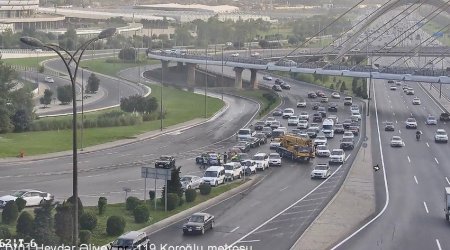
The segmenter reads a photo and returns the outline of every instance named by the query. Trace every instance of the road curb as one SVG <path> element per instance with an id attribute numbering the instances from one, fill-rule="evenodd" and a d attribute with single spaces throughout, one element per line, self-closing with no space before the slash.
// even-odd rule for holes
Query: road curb
<path id="1" fill-rule="evenodd" d="M 185 210 L 166 218 L 151 225 L 136 231 L 146 231 L 147 235 L 152 234 L 161 230 L 169 226 L 184 220 L 190 215 L 196 212 L 203 211 L 213 206 L 215 206 L 231 198 L 244 192 L 249 189 L 254 185 L 258 184 L 260 180 L 263 179 L 262 175 L 258 175 L 254 177 L 250 177 L 249 176 L 250 180 L 243 184 L 233 189 L 227 191 L 219 195 Z M 110 246 L 108 244 L 104 246 Z"/>
<path id="2" fill-rule="evenodd" d="M 371 142 L 369 141 L 366 148 L 361 147 L 343 183 L 335 195 L 290 249 L 292 250 L 307 250 L 330 249 L 334 244 L 357 228 L 375 213 L 375 192 L 374 179 L 372 167 Z M 366 134 L 371 135 L 371 128 L 370 119 L 366 119 Z M 367 149 L 367 156 L 364 154 Z"/>

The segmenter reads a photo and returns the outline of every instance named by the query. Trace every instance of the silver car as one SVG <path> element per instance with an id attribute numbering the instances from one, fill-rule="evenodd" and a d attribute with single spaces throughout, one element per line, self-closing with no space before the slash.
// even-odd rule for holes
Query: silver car
<path id="1" fill-rule="evenodd" d="M 182 185 L 182 189 L 184 190 L 191 189 L 195 189 L 199 188 L 200 184 L 204 183 L 203 182 L 202 178 L 197 176 L 191 175 L 185 175 L 180 178 L 180 181 Z"/>

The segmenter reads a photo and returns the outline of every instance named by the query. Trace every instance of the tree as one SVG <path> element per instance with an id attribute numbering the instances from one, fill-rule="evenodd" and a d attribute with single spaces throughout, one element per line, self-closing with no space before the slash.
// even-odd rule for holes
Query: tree
<path id="1" fill-rule="evenodd" d="M 356 92 L 357 85 L 358 81 L 358 78 L 354 77 L 352 81 L 352 92 Z"/>
<path id="2" fill-rule="evenodd" d="M 67 104 L 73 101 L 72 96 L 72 88 L 70 85 L 67 85 L 63 86 L 58 86 L 57 91 L 57 99 L 63 104 Z"/>
<path id="3" fill-rule="evenodd" d="M 19 111 L 18 109 L 12 117 L 12 122 L 14 126 L 14 131 L 17 132 L 22 132 L 27 131 L 31 123 L 31 118 L 27 113 L 25 110 L 21 109 Z"/>
<path id="4" fill-rule="evenodd" d="M 54 231 L 54 221 L 52 215 L 52 211 L 54 207 L 50 202 L 44 202 L 42 206 L 34 210 L 35 218 L 33 224 L 33 229 L 32 238 L 35 239 L 37 244 L 42 244 L 48 246 L 53 246 L 58 244 L 58 239 Z"/>
<path id="5" fill-rule="evenodd" d="M 78 217 L 80 217 L 84 212 L 84 208 L 80 198 L 78 196 Z M 71 210 L 74 206 L 74 197 L 72 196 L 67 199 L 67 204 L 68 202 L 71 206 Z M 73 214 L 73 210 L 71 213 Z"/>
<path id="6" fill-rule="evenodd" d="M 16 204 L 14 200 L 12 200 L 7 202 L 2 212 L 2 222 L 6 224 L 12 224 L 17 221 L 18 215 L 18 209 Z"/>
<path id="7" fill-rule="evenodd" d="M 54 92 L 49 89 L 45 89 L 44 94 L 44 96 L 40 98 L 40 104 L 44 105 L 44 107 L 47 107 L 51 102 L 53 94 L 53 93 Z"/>
<path id="8" fill-rule="evenodd" d="M 21 238 L 27 238 L 31 236 L 33 231 L 33 218 L 31 214 L 27 211 L 23 211 L 20 215 L 17 221 L 16 228 L 17 235 Z"/>
<path id="9" fill-rule="evenodd" d="M 12 235 L 10 232 L 9 228 L 6 226 L 0 226 L 0 239 L 11 239 Z"/>
<path id="10" fill-rule="evenodd" d="M 193 40 L 193 36 L 192 36 L 190 31 L 189 30 L 189 26 L 186 24 L 182 24 L 175 28 L 174 35 L 174 40 L 176 41 L 177 45 L 185 46 L 187 45 L 191 45 Z"/>
<path id="11" fill-rule="evenodd" d="M 119 56 L 118 54 L 119 59 L 129 61 L 134 61 L 136 58 L 136 52 L 135 48 L 125 48 L 121 50 L 120 49 Z"/>
<path id="12" fill-rule="evenodd" d="M 97 92 L 99 88 L 100 80 L 95 74 L 96 73 L 91 73 L 91 74 L 88 79 L 88 82 L 86 88 L 86 92 L 89 93 L 93 93 Z"/>
<path id="13" fill-rule="evenodd" d="M 95 213 L 91 211 L 90 211 L 83 213 L 81 217 L 80 218 L 80 228 L 84 230 L 88 230 L 92 231 L 97 225 L 97 217 Z"/>
<path id="14" fill-rule="evenodd" d="M 347 90 L 345 81 L 343 81 L 341 87 L 340 88 L 340 92 L 345 92 L 343 91 Z"/>
<path id="15" fill-rule="evenodd" d="M 167 193 L 173 193 L 178 195 L 180 199 L 182 198 L 183 194 L 182 185 L 180 181 L 180 172 L 181 167 L 175 167 L 177 168 L 173 168 L 171 172 L 171 180 L 168 180 L 167 183 Z M 165 187 L 163 190 L 162 196 L 162 200 L 166 199 L 165 198 Z"/>
<path id="16" fill-rule="evenodd" d="M 289 44 L 293 45 L 297 45 L 299 43 L 299 39 L 295 36 L 289 36 L 288 41 Z"/>
<path id="17" fill-rule="evenodd" d="M 15 201 L 18 208 L 19 213 L 20 212 L 25 208 L 26 204 L 26 200 L 20 197 L 18 197 Z"/>
<path id="18" fill-rule="evenodd" d="M 138 205 L 133 211 L 134 218 L 136 223 L 143 223 L 148 221 L 150 216 L 149 209 L 146 204 L 140 204 L 142 205 Z"/>
<path id="19" fill-rule="evenodd" d="M 113 215 L 108 218 L 107 223 L 106 231 L 108 235 L 112 236 L 116 236 L 122 234 L 124 231 L 126 224 L 126 223 L 125 219 L 121 216 L 119 216 Z"/>
<path id="20" fill-rule="evenodd" d="M 60 241 L 61 242 L 65 244 L 70 243 L 71 239 L 72 239 L 73 223 L 73 218 L 72 213 L 71 204 L 65 201 L 63 203 L 57 206 L 56 207 L 56 213 L 54 219 L 54 226 L 56 235 L 59 237 Z"/>
<path id="21" fill-rule="evenodd" d="M 104 214 L 105 210 L 106 212 L 107 202 L 107 198 L 105 197 L 99 197 L 98 204 L 98 210 L 100 215 Z"/>
<path id="22" fill-rule="evenodd" d="M 150 113 L 154 111 L 158 108 L 158 103 L 155 97 L 150 97 L 152 96 L 145 97 L 138 95 L 134 95 L 126 98 L 122 98 L 120 104 L 121 110 L 125 111 L 126 112 L 138 112 L 143 114 L 146 113 Z"/>
<path id="23" fill-rule="evenodd" d="M 268 41 L 266 40 L 260 40 L 258 44 L 259 44 L 260 47 L 264 49 L 269 47 L 270 45 Z"/>

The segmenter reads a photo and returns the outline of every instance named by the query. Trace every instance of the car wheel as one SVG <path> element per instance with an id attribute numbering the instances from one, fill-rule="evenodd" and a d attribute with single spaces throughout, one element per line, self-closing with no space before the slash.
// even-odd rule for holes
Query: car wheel
<path id="1" fill-rule="evenodd" d="M 216 186 L 218 186 L 218 182 L 216 180 L 215 185 Z"/>

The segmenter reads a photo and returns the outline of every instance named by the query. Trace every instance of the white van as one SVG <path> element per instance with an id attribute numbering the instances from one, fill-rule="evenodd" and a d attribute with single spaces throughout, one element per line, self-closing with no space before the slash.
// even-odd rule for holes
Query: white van
<path id="1" fill-rule="evenodd" d="M 233 181 L 234 179 L 239 178 L 240 179 L 243 173 L 243 170 L 240 162 L 230 162 L 228 163 L 223 165 L 223 166 L 225 169 L 225 179 L 229 181 Z"/>
<path id="2" fill-rule="evenodd" d="M 353 104 L 352 101 L 352 97 L 345 97 L 344 100 L 344 105 L 352 105 Z"/>
<path id="3" fill-rule="evenodd" d="M 256 164 L 257 165 L 256 168 L 258 170 L 264 170 L 269 167 L 269 156 L 265 153 L 258 153 L 254 155 L 252 159 Z"/>
<path id="4" fill-rule="evenodd" d="M 212 186 L 218 186 L 219 184 L 223 184 L 225 181 L 225 168 L 222 166 L 212 166 L 207 169 L 206 170 L 204 174 L 202 179 L 204 183 L 210 184 Z"/>
<path id="5" fill-rule="evenodd" d="M 149 240 L 145 232 L 134 231 L 130 231 L 122 235 L 110 244 L 111 248 L 111 250 L 119 250 L 128 249 L 132 250 L 137 249 L 144 249 L 148 247 Z"/>

